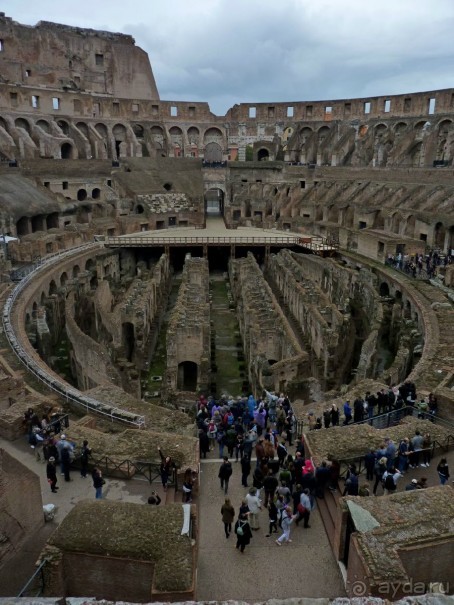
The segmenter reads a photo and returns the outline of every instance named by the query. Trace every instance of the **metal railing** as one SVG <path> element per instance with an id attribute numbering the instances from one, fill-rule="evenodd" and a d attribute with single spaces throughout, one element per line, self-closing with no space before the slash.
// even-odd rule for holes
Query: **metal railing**
<path id="1" fill-rule="evenodd" d="M 259 246 L 268 245 L 289 245 L 293 246 L 300 245 L 300 238 L 296 236 L 280 236 L 267 239 L 265 235 L 262 237 L 252 237 L 244 236 L 240 237 L 226 236 L 182 236 L 178 237 L 164 236 L 134 236 L 106 237 L 104 244 L 107 246 L 121 247 L 140 246 L 162 246 L 171 245 L 202 246 L 207 244 L 218 245 L 255 245 Z"/>
<path id="2" fill-rule="evenodd" d="M 136 476 L 142 476 L 151 484 L 155 482 L 161 477 L 160 463 L 125 459 L 120 461 L 115 460 L 108 456 L 104 456 L 96 457 L 90 454 L 89 463 L 89 467 L 93 469 L 95 467 L 100 468 L 104 476 L 116 477 L 124 479 L 130 479 Z M 178 468 L 175 466 L 169 478 L 168 485 L 178 491 Z M 81 451 L 78 447 L 75 452 L 75 460 L 71 463 L 72 467 L 78 468 L 81 460 Z"/>
<path id="3" fill-rule="evenodd" d="M 98 241 L 103 242 L 106 247 L 133 247 L 138 246 L 142 247 L 159 246 L 195 246 L 214 245 L 263 246 L 267 245 L 272 246 L 300 246 L 315 251 L 335 251 L 340 247 L 337 241 L 318 236 L 314 236 L 302 237 L 301 235 L 277 236 L 273 236 L 264 232 L 262 237 L 250 236 L 180 236 L 176 237 L 168 236 L 124 236 L 108 237 L 102 238 L 98 236 Z"/>
<path id="4" fill-rule="evenodd" d="M 28 275 L 19 282 L 8 297 L 4 306 L 2 318 L 4 333 L 12 349 L 22 364 L 41 382 L 64 398 L 67 402 L 71 402 L 86 410 L 104 417 L 141 428 L 146 424 L 143 416 L 139 416 L 128 411 L 111 406 L 92 397 L 87 396 L 44 369 L 35 360 L 22 346 L 16 335 L 11 316 L 15 303 L 25 289 L 41 270 L 46 270 L 64 258 L 69 257 L 90 250 L 102 247 L 102 243 L 90 243 L 82 246 L 50 255 L 39 262 Z"/>
<path id="5" fill-rule="evenodd" d="M 374 428 L 381 429 L 397 425 L 404 417 L 411 416 L 416 416 L 422 419 L 428 420 L 433 423 L 442 425 L 454 432 L 454 424 L 442 418 L 440 418 L 435 414 L 420 411 L 416 408 L 412 406 L 404 406 L 404 407 L 391 410 L 380 415 L 365 418 L 361 421 L 353 422 L 343 426 L 354 426 L 362 424 L 368 424 Z"/>
<path id="6" fill-rule="evenodd" d="M 37 568 L 34 573 L 25 585 L 17 595 L 18 598 L 23 597 L 38 597 L 42 595 L 44 591 L 45 587 L 45 583 L 44 568 L 48 563 L 47 559 L 44 559 Z"/>

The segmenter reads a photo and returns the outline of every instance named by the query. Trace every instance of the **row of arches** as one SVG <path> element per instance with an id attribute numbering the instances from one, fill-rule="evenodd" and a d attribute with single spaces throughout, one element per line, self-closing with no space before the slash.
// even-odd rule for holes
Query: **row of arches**
<path id="1" fill-rule="evenodd" d="M 212 126 L 201 128 L 194 126 L 184 128 L 174 125 L 169 127 L 157 124 L 127 123 L 119 122 L 109 125 L 98 119 L 88 122 L 83 120 L 71 121 L 64 119 L 55 120 L 41 118 L 35 122 L 29 117 L 5 118 L 0 116 L 0 127 L 14 139 L 17 147 L 21 148 L 17 141 L 17 129 L 24 132 L 35 145 L 35 153 L 43 154 L 43 138 L 46 142 L 45 156 L 64 159 L 89 159 L 93 157 L 101 159 L 134 156 L 150 156 L 155 149 L 162 155 L 169 155 L 175 157 L 203 157 L 209 161 L 222 161 L 227 142 L 225 134 L 220 128 Z"/>
<path id="2" fill-rule="evenodd" d="M 333 205 L 327 208 L 316 208 L 315 221 L 326 221 L 337 224 L 344 227 L 357 229 L 366 227 L 381 230 L 414 239 L 421 240 L 421 233 L 417 232 L 416 222 L 417 218 L 414 214 L 407 215 L 397 211 L 388 216 L 380 211 L 376 211 L 372 221 L 359 225 L 354 206 L 349 206 L 342 208 Z M 447 252 L 454 248 L 454 225 L 445 225 L 442 221 L 438 221 L 432 226 L 427 228 L 427 233 L 423 234 L 426 238 L 428 245 L 443 250 Z"/>

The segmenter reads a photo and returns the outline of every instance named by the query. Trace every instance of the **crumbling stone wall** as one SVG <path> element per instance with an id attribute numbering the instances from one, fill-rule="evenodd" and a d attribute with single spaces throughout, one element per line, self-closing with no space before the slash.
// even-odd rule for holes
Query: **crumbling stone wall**
<path id="1" fill-rule="evenodd" d="M 4 563 L 7 558 L 21 548 L 24 541 L 41 528 L 44 524 L 40 483 L 38 476 L 5 451 L 0 448 L 0 564 Z"/>
<path id="2" fill-rule="evenodd" d="M 210 335 L 209 284 L 209 273 L 207 260 L 203 258 L 193 258 L 187 254 L 184 265 L 182 280 L 177 300 L 172 312 L 167 331 L 167 364 L 164 385 L 168 392 L 180 390 L 206 390 L 209 382 Z M 185 374 L 188 362 L 196 365 L 192 370 L 196 376 L 196 382 L 188 389 Z"/>
<path id="3" fill-rule="evenodd" d="M 307 351 L 303 351 L 282 310 L 265 279 L 253 255 L 249 252 L 246 259 L 230 259 L 229 270 L 230 283 L 237 310 L 241 336 L 249 370 L 249 379 L 255 393 L 265 388 L 284 389 L 287 382 L 308 374 L 309 367 Z"/>

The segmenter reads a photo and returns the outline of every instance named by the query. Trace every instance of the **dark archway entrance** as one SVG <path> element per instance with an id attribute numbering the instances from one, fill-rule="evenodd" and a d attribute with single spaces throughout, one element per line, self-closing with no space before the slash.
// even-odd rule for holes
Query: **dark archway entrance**
<path id="1" fill-rule="evenodd" d="M 71 144 L 69 143 L 63 143 L 61 147 L 61 158 L 64 159 L 73 159 L 73 149 Z"/>
<path id="2" fill-rule="evenodd" d="M 216 188 L 208 190 L 205 194 L 205 212 L 206 216 L 224 216 L 224 192 L 220 189 Z"/>
<path id="3" fill-rule="evenodd" d="M 177 386 L 178 390 L 191 391 L 196 391 L 197 387 L 198 367 L 196 363 L 188 361 L 184 361 L 178 365 L 178 369 Z"/>
<path id="4" fill-rule="evenodd" d="M 269 153 L 268 149 L 264 148 L 260 148 L 257 155 L 257 160 L 260 161 L 265 161 L 269 160 Z"/>

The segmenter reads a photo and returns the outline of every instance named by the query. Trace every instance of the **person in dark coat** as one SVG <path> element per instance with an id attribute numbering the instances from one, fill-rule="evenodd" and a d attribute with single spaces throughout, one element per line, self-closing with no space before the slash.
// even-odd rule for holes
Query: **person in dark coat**
<path id="1" fill-rule="evenodd" d="M 248 519 L 248 515 L 243 513 L 239 517 L 235 525 L 235 533 L 237 537 L 236 549 L 239 549 L 243 554 L 245 547 L 249 544 L 252 537 L 252 532 L 249 523 Z"/>
<path id="2" fill-rule="evenodd" d="M 55 461 L 55 457 L 50 457 L 47 464 L 46 471 L 46 475 L 52 491 L 53 493 L 57 493 L 58 487 L 56 486 L 57 482 L 57 478 Z"/>
<path id="3" fill-rule="evenodd" d="M 210 445 L 208 436 L 206 431 L 200 428 L 199 433 L 199 442 L 200 456 L 205 459 L 207 454 L 210 450 Z"/>
<path id="4" fill-rule="evenodd" d="M 232 524 L 234 520 L 235 516 L 235 512 L 234 508 L 231 503 L 230 499 L 226 498 L 224 503 L 221 508 L 222 521 L 224 525 L 224 529 L 226 538 L 229 538 L 232 528 Z"/>
<path id="5" fill-rule="evenodd" d="M 219 470 L 218 477 L 220 480 L 220 484 L 222 490 L 223 488 L 226 495 L 228 492 L 228 488 L 230 476 L 231 476 L 233 471 L 232 466 L 227 456 L 223 456 L 223 462 Z"/>
<path id="6" fill-rule="evenodd" d="M 71 453 L 70 447 L 65 445 L 61 451 L 61 465 L 64 476 L 64 480 L 67 482 L 71 481 L 70 476 Z"/>
<path id="7" fill-rule="evenodd" d="M 81 455 L 81 469 L 80 473 L 82 478 L 86 478 L 87 476 L 88 464 L 88 459 L 91 453 L 91 449 L 88 446 L 88 441 L 84 439 L 83 443 Z"/>
<path id="8" fill-rule="evenodd" d="M 241 458 L 242 484 L 243 487 L 248 487 L 248 477 L 251 471 L 251 464 L 249 456 L 245 455 Z"/>
<path id="9" fill-rule="evenodd" d="M 175 468 L 175 464 L 170 456 L 164 456 L 162 452 L 160 447 L 158 447 L 158 451 L 160 456 L 161 461 L 160 468 L 161 480 L 164 490 L 167 491 L 167 486 L 169 479 L 171 476 L 172 472 Z"/>
<path id="10" fill-rule="evenodd" d="M 254 471 L 253 476 L 253 487 L 260 491 L 262 489 L 264 480 L 264 475 L 261 469 L 262 468 L 257 467 Z"/>

